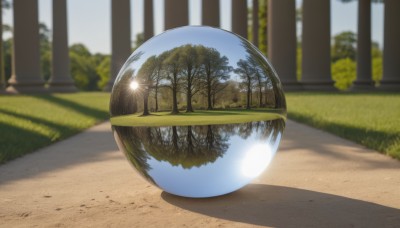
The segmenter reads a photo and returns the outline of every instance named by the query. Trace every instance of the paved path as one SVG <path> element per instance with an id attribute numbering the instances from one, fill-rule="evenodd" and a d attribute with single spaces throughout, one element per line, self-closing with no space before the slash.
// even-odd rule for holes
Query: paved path
<path id="1" fill-rule="evenodd" d="M 279 153 L 265 174 L 248 186 L 234 193 L 225 196 L 207 199 L 187 199 L 169 195 L 150 185 L 139 177 L 132 169 L 121 153 L 117 150 L 108 122 L 94 127 L 85 132 L 21 158 L 0 166 L 0 227 L 186 227 L 232 227 L 261 226 L 284 227 L 400 227 L 400 162 L 329 134 L 289 121 Z"/>

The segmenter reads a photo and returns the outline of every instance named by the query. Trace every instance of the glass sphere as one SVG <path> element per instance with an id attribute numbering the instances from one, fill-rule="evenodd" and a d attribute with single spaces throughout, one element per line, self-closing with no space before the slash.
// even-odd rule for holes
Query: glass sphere
<path id="1" fill-rule="evenodd" d="M 286 103 L 281 84 L 275 71 L 267 60 L 256 47 L 238 35 L 219 29 L 200 26 L 187 26 L 166 31 L 146 42 L 133 52 L 121 69 L 113 86 L 110 103 L 111 122 L 116 142 L 132 165 L 145 179 L 169 193 L 187 197 L 212 197 L 232 192 L 246 185 L 259 175 L 268 167 L 278 148 L 285 125 L 286 113 Z"/>

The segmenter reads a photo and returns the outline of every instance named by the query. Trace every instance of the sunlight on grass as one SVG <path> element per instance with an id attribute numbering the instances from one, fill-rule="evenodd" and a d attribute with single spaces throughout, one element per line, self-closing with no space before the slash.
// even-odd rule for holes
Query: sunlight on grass
<path id="1" fill-rule="evenodd" d="M 229 124 L 250 122 L 255 121 L 264 121 L 285 118 L 285 116 L 277 113 L 255 110 L 225 110 L 223 111 L 196 111 L 192 113 L 183 113 L 176 115 L 172 115 L 168 112 L 158 112 L 148 116 L 141 116 L 141 114 L 126 115 L 110 118 L 111 124 L 119 126 L 178 126 L 201 125 Z"/>
<path id="2" fill-rule="evenodd" d="M 10 160 L 75 134 L 95 124 L 105 120 L 109 117 L 108 111 L 109 93 L 75 93 L 73 94 L 31 95 L 11 96 L 0 96 L 0 163 Z"/>
<path id="3" fill-rule="evenodd" d="M 400 94 L 378 93 L 307 93 L 303 93 L 286 93 L 288 112 L 288 118 L 305 123 L 311 126 L 328 131 L 339 136 L 356 142 L 389 155 L 400 160 Z"/>

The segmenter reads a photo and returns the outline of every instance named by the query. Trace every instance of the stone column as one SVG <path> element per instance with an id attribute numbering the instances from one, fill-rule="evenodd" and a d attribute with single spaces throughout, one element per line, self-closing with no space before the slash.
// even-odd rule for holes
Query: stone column
<path id="1" fill-rule="evenodd" d="M 269 59 L 276 70 L 285 90 L 301 90 L 301 85 L 297 82 L 296 73 L 296 56 L 297 52 L 296 31 L 296 21 L 295 0 L 268 0 L 268 55 Z"/>
<path id="2" fill-rule="evenodd" d="M 330 47 L 330 0 L 303 0 L 303 14 L 302 37 L 302 77 L 301 81 L 304 89 L 317 90 L 334 90 L 333 83 L 331 76 Z"/>
<path id="3" fill-rule="evenodd" d="M 77 91 L 73 81 L 70 74 L 69 59 L 68 39 L 67 24 L 67 11 L 66 0 L 53 0 L 53 30 L 52 53 L 52 75 L 49 82 L 49 90 L 53 92 L 73 92 Z"/>
<path id="4" fill-rule="evenodd" d="M 165 22 L 164 30 L 166 30 L 182 26 L 185 26 L 189 24 L 188 9 L 188 0 L 165 0 L 165 4 L 164 8 L 165 12 Z"/>
<path id="5" fill-rule="evenodd" d="M 246 39 L 247 39 L 248 35 L 247 36 L 248 30 L 247 32 L 248 27 L 247 16 L 247 1 L 245 0 L 232 0 L 232 21 L 231 19 L 232 25 L 232 32 L 233 32 L 241 36 Z"/>
<path id="6" fill-rule="evenodd" d="M 153 9 L 153 0 L 145 0 L 144 3 L 144 40 L 146 41 L 152 37 L 154 36 L 154 28 Z"/>
<path id="7" fill-rule="evenodd" d="M 400 18 L 400 1 L 396 0 L 384 0 L 385 7 L 384 12 L 384 42 L 383 65 L 383 77 L 381 83 L 380 89 L 385 90 L 400 91 L 400 28 L 399 24 Z"/>
<path id="8" fill-rule="evenodd" d="M 371 51 L 371 0 L 358 0 L 358 22 L 357 45 L 357 78 L 353 85 L 353 90 L 369 90 L 373 88 L 372 74 Z"/>
<path id="9" fill-rule="evenodd" d="M 215 27 L 220 27 L 220 4 L 219 0 L 202 0 L 202 25 L 205 25 Z"/>
<path id="10" fill-rule="evenodd" d="M 259 46 L 258 43 L 258 37 L 259 23 L 258 19 L 259 7 L 258 0 L 253 0 L 252 3 L 252 33 L 253 41 L 252 39 L 253 44 L 257 47 Z"/>
<path id="11" fill-rule="evenodd" d="M 111 31 L 112 35 L 111 66 L 111 71 L 110 80 L 106 86 L 105 90 L 110 91 L 120 69 L 130 55 L 132 51 L 131 50 L 131 37 L 130 14 L 130 0 L 111 0 L 111 24 L 112 28 Z"/>
<path id="12" fill-rule="evenodd" d="M 12 93 L 30 93 L 45 92 L 44 83 L 40 73 L 39 29 L 38 22 L 38 0 L 14 0 L 13 3 L 14 16 L 13 41 L 13 54 L 12 75 L 9 81 L 9 86 L 5 91 Z"/>

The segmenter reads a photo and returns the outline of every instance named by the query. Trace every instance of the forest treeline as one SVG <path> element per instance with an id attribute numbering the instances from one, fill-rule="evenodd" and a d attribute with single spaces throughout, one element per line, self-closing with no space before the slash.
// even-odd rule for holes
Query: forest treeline
<path id="1" fill-rule="evenodd" d="M 164 104 L 162 110 L 170 110 L 172 114 L 177 114 L 181 108 L 188 112 L 193 112 L 195 108 L 211 110 L 216 108 L 238 107 L 248 109 L 255 107 L 271 107 L 280 108 L 284 106 L 281 93 L 277 87 L 278 82 L 271 69 L 260 55 L 246 42 L 241 42 L 247 53 L 235 63 L 230 63 L 228 57 L 223 55 L 215 48 L 198 45 L 186 44 L 147 58 L 138 69 L 129 68 L 119 76 L 119 81 L 115 85 L 111 99 L 112 106 L 112 114 L 117 115 L 134 113 L 140 111 L 145 115 L 150 115 L 150 110 L 156 112 L 160 110 L 160 101 Z M 137 52 L 132 58 L 132 62 L 139 60 L 144 53 Z M 130 88 L 131 83 L 136 83 L 135 89 Z M 129 105 L 131 110 L 121 107 Z M 125 98 L 131 101 L 124 101 Z"/>

